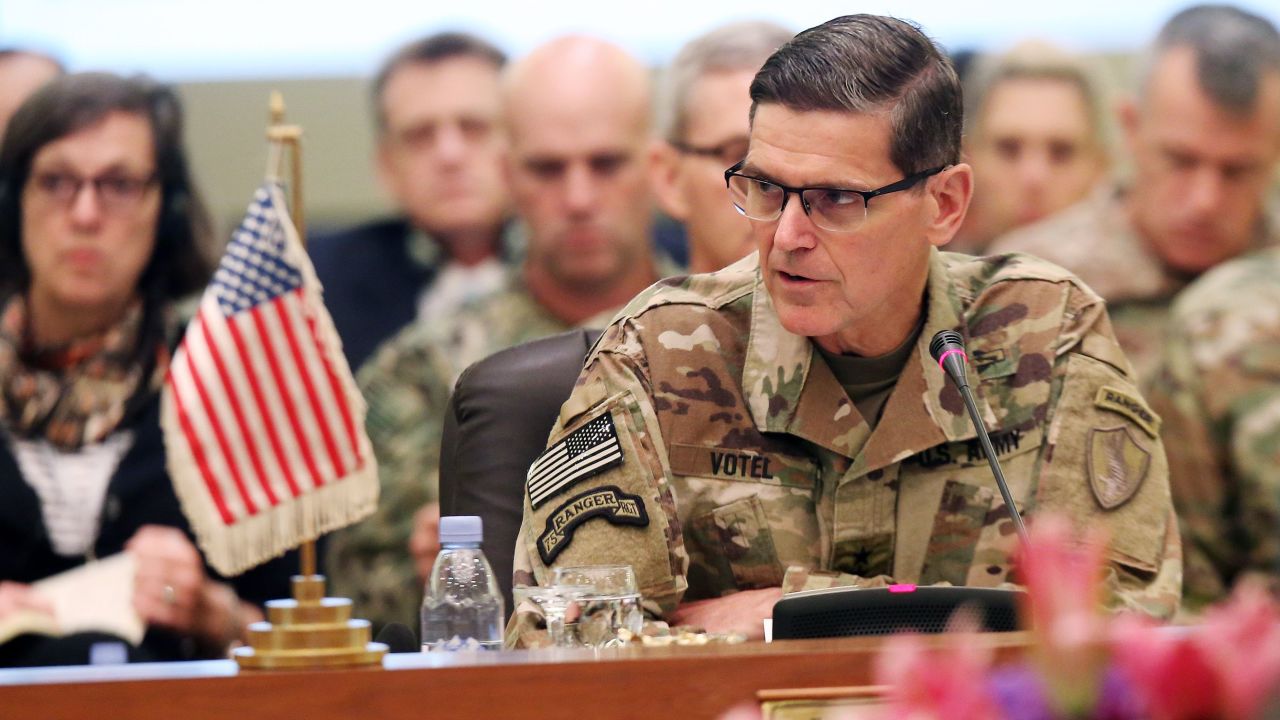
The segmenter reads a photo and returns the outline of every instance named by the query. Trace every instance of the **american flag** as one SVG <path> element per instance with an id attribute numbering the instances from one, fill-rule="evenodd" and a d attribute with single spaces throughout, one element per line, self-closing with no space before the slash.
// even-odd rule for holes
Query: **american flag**
<path id="1" fill-rule="evenodd" d="M 536 509 L 544 502 L 578 481 L 622 463 L 623 457 L 611 414 L 606 412 L 576 430 L 546 450 L 531 466 L 527 476 L 527 487 L 531 506 Z"/>
<path id="2" fill-rule="evenodd" d="M 350 523 L 371 512 L 377 497 L 376 468 L 363 427 L 364 407 L 320 295 L 320 288 L 285 209 L 281 187 L 270 181 L 260 188 L 230 243 L 172 361 L 165 391 L 163 411 L 170 474 L 188 517 L 210 562 L 223 574 L 235 574 L 323 533 Z"/>

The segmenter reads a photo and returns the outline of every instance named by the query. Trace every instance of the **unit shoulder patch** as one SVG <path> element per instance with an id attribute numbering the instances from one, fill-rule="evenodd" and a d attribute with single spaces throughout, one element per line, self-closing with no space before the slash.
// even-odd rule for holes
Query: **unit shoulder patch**
<path id="1" fill-rule="evenodd" d="M 1112 510 L 1122 505 L 1134 496 L 1146 477 L 1151 465 L 1151 453 L 1136 442 L 1128 427 L 1123 426 L 1112 428 L 1094 428 L 1089 431 L 1087 467 L 1091 488 L 1098 503 L 1104 510 Z"/>
<path id="2" fill-rule="evenodd" d="M 612 524 L 645 527 L 649 526 L 649 517 L 642 498 L 624 492 L 616 486 L 602 486 L 587 491 L 571 498 L 558 507 L 547 517 L 545 530 L 537 540 L 538 552 L 544 564 L 550 566 L 554 560 L 569 544 L 577 527 L 591 519 L 601 517 Z"/>

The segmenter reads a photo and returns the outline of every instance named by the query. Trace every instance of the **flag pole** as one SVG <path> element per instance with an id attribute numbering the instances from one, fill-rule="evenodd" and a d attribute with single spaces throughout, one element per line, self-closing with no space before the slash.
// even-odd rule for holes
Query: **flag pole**
<path id="1" fill-rule="evenodd" d="M 326 597 L 324 575 L 318 575 L 314 540 L 306 540 L 299 546 L 300 574 L 292 579 L 293 595 L 291 599 L 271 600 L 266 603 L 268 621 L 253 623 L 248 627 L 250 645 L 234 649 L 233 656 L 240 668 L 254 670 L 301 669 L 380 665 L 389 648 L 385 644 L 371 641 L 371 624 L 366 620 L 353 618 L 353 604 L 350 599 Z M 273 91 L 270 98 L 270 122 L 266 134 L 269 142 L 278 143 L 282 151 L 287 149 L 290 157 L 289 213 L 300 240 L 306 242 L 302 195 L 301 150 L 302 127 L 284 124 L 285 105 L 280 91 Z M 271 170 L 274 175 L 280 175 L 278 167 Z"/>
<path id="2" fill-rule="evenodd" d="M 306 245 L 305 218 L 303 203 L 301 157 L 301 144 L 302 130 L 300 126 L 284 123 L 285 105 L 281 91 L 276 90 L 271 93 L 269 101 L 270 122 L 266 131 L 267 139 L 271 142 L 278 143 L 289 152 L 290 168 L 288 187 L 290 191 L 289 214 L 301 242 Z M 300 545 L 299 550 L 301 575 L 305 577 L 317 576 L 315 545 L 314 540 L 307 540 Z"/>

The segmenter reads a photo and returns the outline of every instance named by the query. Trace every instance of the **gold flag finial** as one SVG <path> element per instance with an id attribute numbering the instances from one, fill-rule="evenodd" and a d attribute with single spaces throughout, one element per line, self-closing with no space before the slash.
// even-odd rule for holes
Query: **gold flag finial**
<path id="1" fill-rule="evenodd" d="M 273 90 L 270 95 L 269 103 L 270 125 L 279 125 L 283 123 L 285 112 L 285 106 L 282 93 L 277 90 Z"/>

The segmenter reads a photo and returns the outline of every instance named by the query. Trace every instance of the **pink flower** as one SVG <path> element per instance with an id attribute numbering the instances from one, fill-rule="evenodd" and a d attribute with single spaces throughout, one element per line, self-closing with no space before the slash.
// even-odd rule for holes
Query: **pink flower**
<path id="1" fill-rule="evenodd" d="M 1145 616 L 1125 615 L 1114 619 L 1111 626 L 1112 652 L 1114 661 L 1142 699 L 1152 720 L 1174 720 L 1215 717 L 1219 693 L 1218 678 L 1215 671 L 1189 635 L 1175 628 L 1161 628 Z"/>
<path id="2" fill-rule="evenodd" d="M 1223 718 L 1256 718 L 1269 698 L 1274 699 L 1280 687 L 1280 609 L 1264 587 L 1250 582 L 1243 582 L 1237 585 L 1227 602 L 1213 607 L 1206 612 L 1199 627 L 1195 629 L 1194 642 L 1218 676 L 1220 696 L 1219 705 Z"/>
<path id="3" fill-rule="evenodd" d="M 1114 620 L 1111 635 L 1115 661 L 1144 699 L 1153 720 L 1213 717 L 1229 720 L 1248 720 L 1259 717 L 1268 699 L 1274 699 L 1280 687 L 1280 609 L 1264 588 L 1247 582 L 1237 586 L 1229 600 L 1206 611 L 1200 625 L 1187 628 L 1160 628 L 1147 618 L 1125 615 Z"/>
<path id="4" fill-rule="evenodd" d="M 1078 539 L 1069 522 L 1060 516 L 1046 514 L 1037 516 L 1031 528 L 1028 545 L 1021 550 L 1017 568 L 1026 589 L 1024 619 L 1035 640 L 1033 656 L 1045 679 L 1053 706 L 1064 716 L 1077 716 L 1092 708 L 1096 701 L 1107 660 L 1105 642 L 1105 619 L 1101 613 L 1103 556 L 1106 545 L 1105 533 L 1092 529 L 1083 539 Z"/>
<path id="5" fill-rule="evenodd" d="M 922 636 L 915 634 L 896 635 L 887 640 L 876 662 L 876 683 L 889 687 L 886 717 L 901 720 L 940 720 L 953 718 L 996 719 L 1002 718 L 988 687 L 986 676 L 993 655 L 968 628 L 975 626 L 972 617 L 961 616 L 952 620 L 951 627 L 956 632 L 947 632 L 945 646 L 931 649 Z"/>

